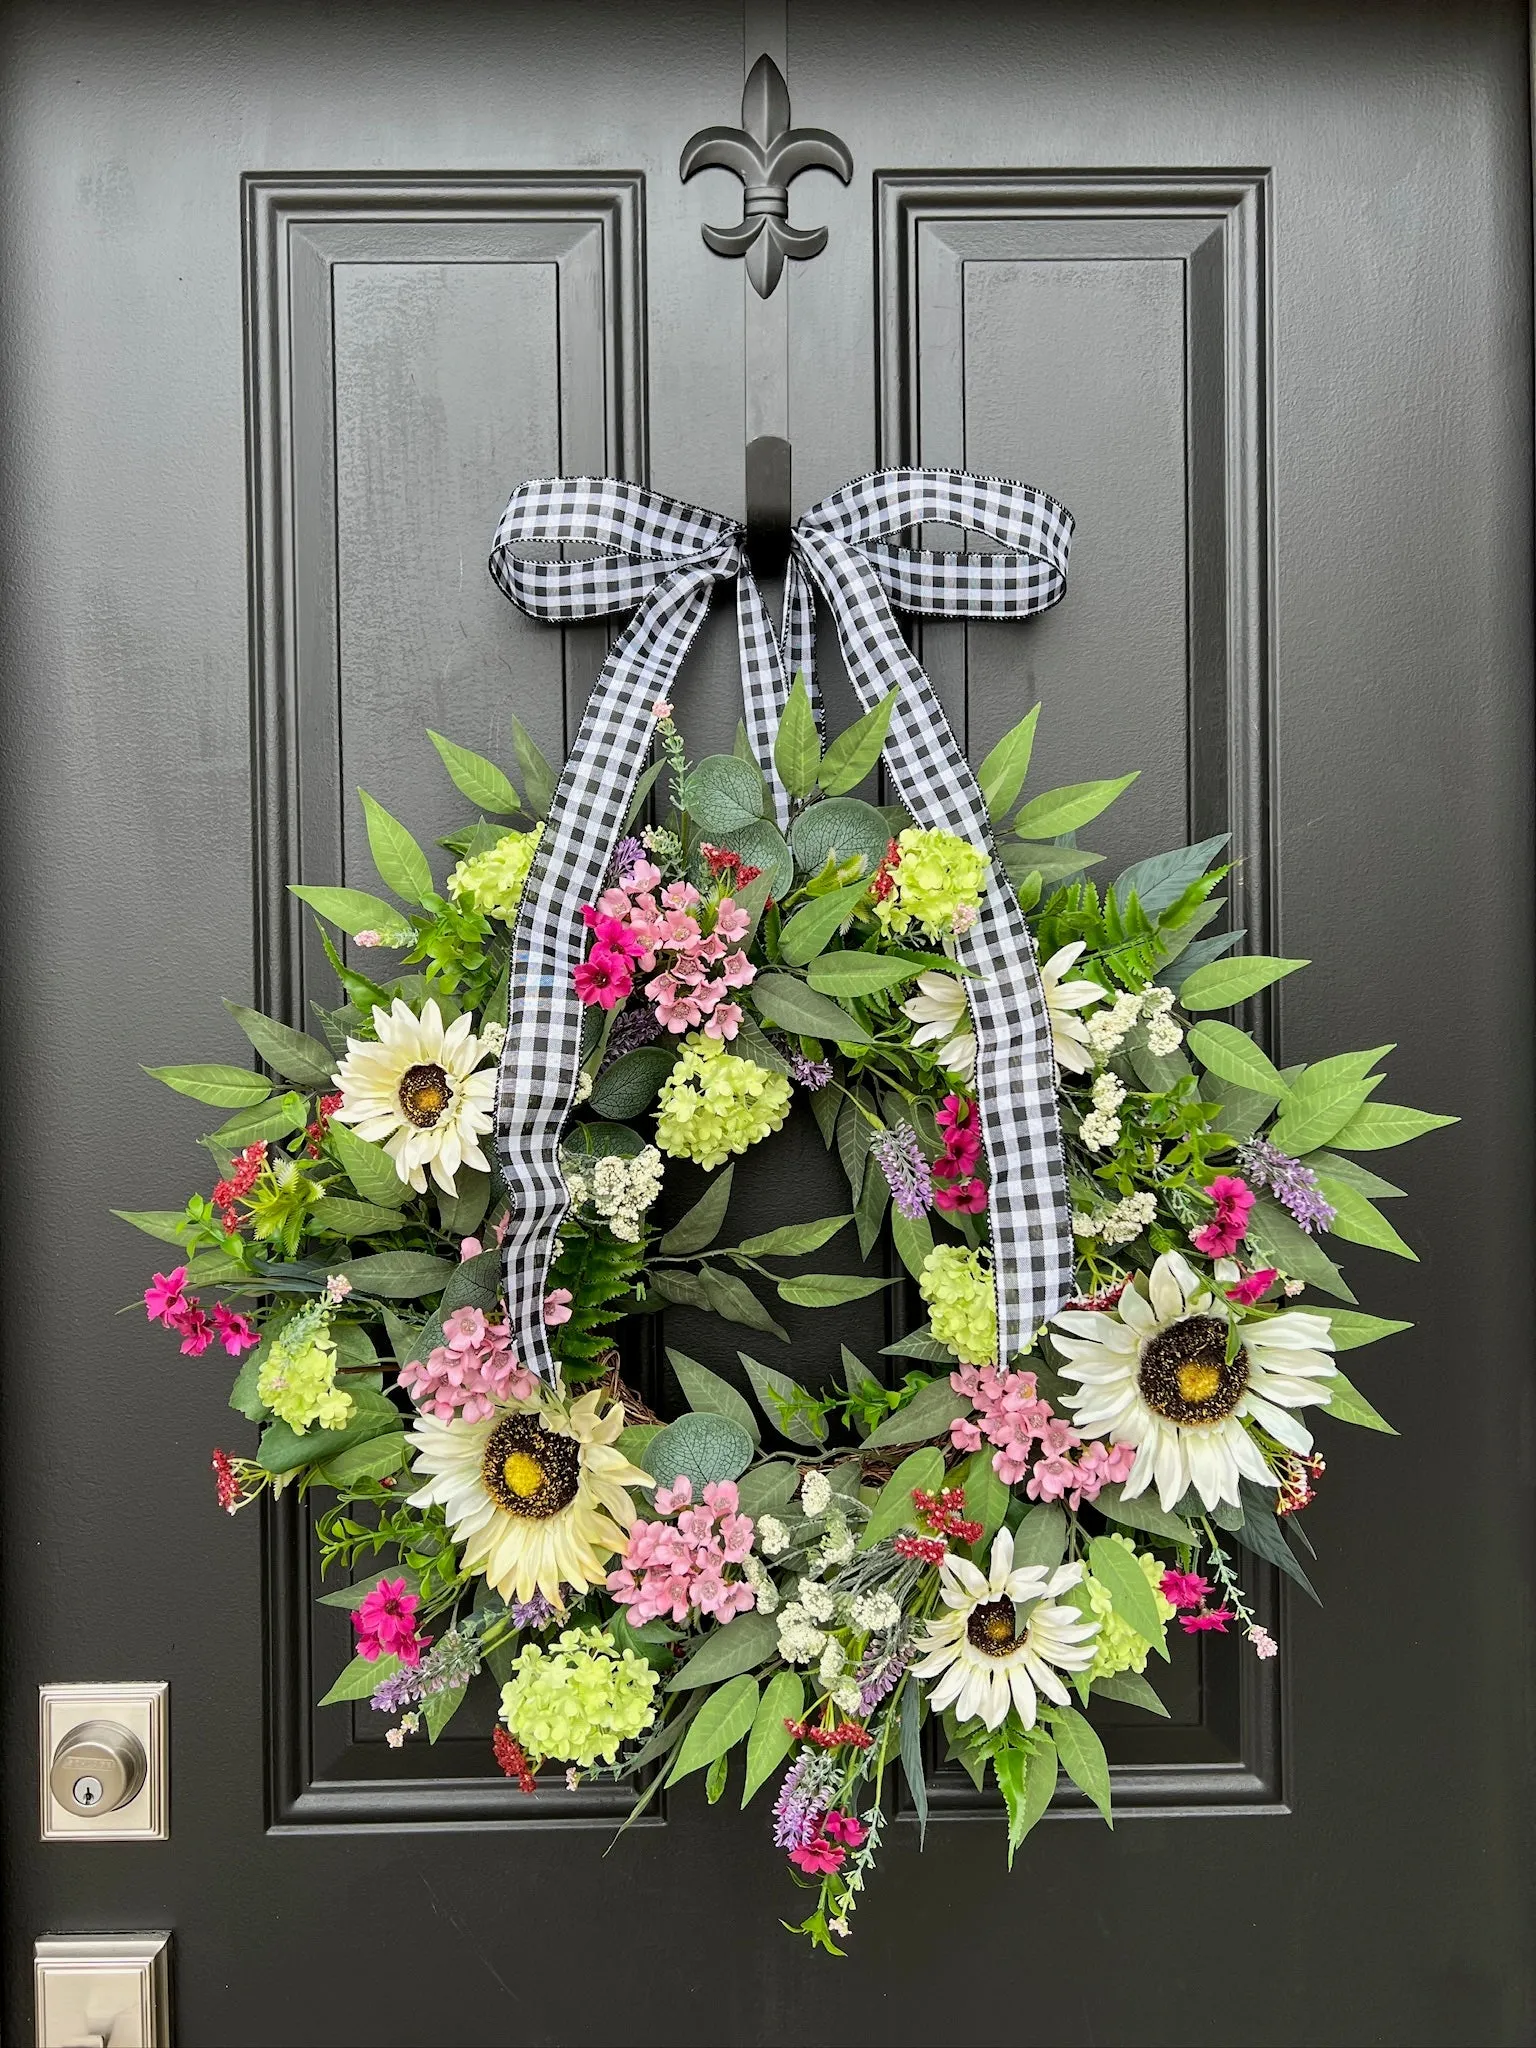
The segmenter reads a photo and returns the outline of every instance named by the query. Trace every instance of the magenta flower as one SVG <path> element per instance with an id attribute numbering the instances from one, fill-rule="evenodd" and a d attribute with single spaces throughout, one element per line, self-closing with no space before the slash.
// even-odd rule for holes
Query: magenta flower
<path id="1" fill-rule="evenodd" d="M 1260 1301 L 1279 1276 L 1278 1269 L 1264 1268 L 1255 1271 L 1232 1287 L 1226 1290 L 1227 1298 L 1240 1306 L 1251 1306 Z"/>
<path id="2" fill-rule="evenodd" d="M 215 1341 L 215 1326 L 194 1299 L 183 1304 L 183 1311 L 173 1327 L 182 1333 L 181 1353 L 194 1357 L 201 1356 Z"/>
<path id="3" fill-rule="evenodd" d="M 868 1830 L 855 1816 L 834 1810 L 827 1813 L 822 1822 L 823 1832 L 833 1840 L 854 1848 L 861 1845 L 867 1837 Z"/>
<path id="4" fill-rule="evenodd" d="M 213 1310 L 213 1320 L 218 1340 L 229 1355 L 237 1358 L 246 1350 L 256 1347 L 260 1342 L 259 1333 L 243 1315 L 230 1311 L 224 1303 L 216 1303 Z"/>
<path id="5" fill-rule="evenodd" d="M 621 951 L 596 945 L 586 961 L 574 968 L 574 980 L 580 1000 L 587 1006 L 598 1004 L 608 1011 L 627 998 L 634 985 L 628 957 Z"/>
<path id="6" fill-rule="evenodd" d="M 1202 1575 L 1170 1569 L 1163 1573 L 1160 1583 L 1161 1594 L 1177 1609 L 1198 1609 L 1204 1602 L 1210 1591 L 1210 1584 Z"/>
<path id="7" fill-rule="evenodd" d="M 186 1265 L 181 1265 L 168 1275 L 156 1273 L 150 1286 L 144 1290 L 144 1299 L 148 1318 L 169 1328 L 176 1328 L 185 1308 L 182 1292 L 187 1272 Z"/>
<path id="8" fill-rule="evenodd" d="M 789 1850 L 789 1861 L 807 1875 L 828 1875 L 840 1869 L 845 1860 L 846 1851 L 823 1831 L 819 1830 L 805 1842 Z"/>
<path id="9" fill-rule="evenodd" d="M 420 1598 L 409 1590 L 405 1577 L 380 1580 L 351 1615 L 357 1637 L 357 1652 L 366 1662 L 376 1662 L 381 1655 L 396 1655 L 405 1666 L 418 1666 L 422 1651 L 432 1639 L 418 1634 L 415 1617 Z"/>
<path id="10" fill-rule="evenodd" d="M 1183 1614 L 1179 1616 L 1180 1625 L 1186 1633 L 1211 1632 L 1226 1633 L 1227 1625 L 1235 1616 L 1225 1607 L 1191 1614 Z"/>
<path id="11" fill-rule="evenodd" d="M 1211 1220 L 1191 1236 L 1195 1247 L 1210 1257 L 1230 1257 L 1244 1238 L 1255 1197 L 1243 1179 L 1232 1176 L 1218 1176 L 1204 1191 L 1215 1206 L 1215 1213 Z"/>

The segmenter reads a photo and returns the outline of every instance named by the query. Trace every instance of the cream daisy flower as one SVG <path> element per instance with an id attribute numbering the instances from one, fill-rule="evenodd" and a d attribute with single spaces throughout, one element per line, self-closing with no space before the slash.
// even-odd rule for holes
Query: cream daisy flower
<path id="1" fill-rule="evenodd" d="M 1062 978 L 1085 950 L 1086 942 L 1079 940 L 1057 950 L 1040 968 L 1042 985 L 1051 1024 L 1057 1068 L 1077 1073 L 1090 1072 L 1093 1066 L 1088 1029 L 1076 1012 L 1105 998 L 1106 992 L 1099 983 L 1086 979 L 1067 982 Z"/>
<path id="2" fill-rule="evenodd" d="M 1327 1318 L 1300 1311 L 1242 1321 L 1177 1252 L 1160 1255 L 1147 1278 L 1138 1274 L 1110 1310 L 1065 1310 L 1053 1317 L 1053 1343 L 1069 1359 L 1061 1373 L 1080 1387 L 1062 1400 L 1082 1435 L 1136 1446 L 1136 1458 L 1123 1492 L 1130 1500 L 1155 1481 L 1162 1507 L 1171 1513 L 1191 1485 L 1209 1511 L 1222 1502 L 1239 1504 L 1242 1478 L 1273 1489 L 1278 1483 L 1265 1451 L 1246 1425 L 1256 1423 L 1287 1449 L 1304 1455 L 1313 1437 L 1292 1410 L 1330 1400 L 1333 1340 Z M 1229 1358 L 1229 1331 L 1236 1321 L 1242 1340 Z"/>
<path id="3" fill-rule="evenodd" d="M 443 1422 L 423 1413 L 409 1434 L 415 1475 L 427 1481 L 408 1500 L 412 1507 L 442 1506 L 466 1570 L 483 1572 L 492 1590 L 506 1600 L 528 1601 L 538 1591 L 558 1609 L 564 1606 L 563 1584 L 580 1596 L 604 1581 L 608 1558 L 624 1548 L 636 1512 L 625 1487 L 655 1484 L 612 1447 L 624 1424 L 623 1408 L 599 1388 L 568 1405 L 548 1394 L 502 1408 L 481 1423 Z"/>
<path id="4" fill-rule="evenodd" d="M 334 1118 L 355 1128 L 358 1137 L 381 1144 L 394 1161 L 399 1178 L 420 1193 L 426 1191 L 428 1166 L 437 1185 L 452 1195 L 461 1164 L 488 1171 L 490 1165 L 477 1140 L 491 1129 L 496 1073 L 475 1070 L 491 1048 L 473 1033 L 471 1017 L 466 1011 L 445 1029 L 437 1003 L 428 999 L 419 1017 L 398 997 L 388 1013 L 376 1006 L 373 1012 L 377 1041 L 348 1038 L 347 1054 L 332 1080 L 344 1099 Z"/>
<path id="5" fill-rule="evenodd" d="M 990 1731 L 998 1728 L 1014 1706 L 1025 1729 L 1033 1727 L 1037 1716 L 1037 1691 L 1059 1706 L 1069 1704 L 1068 1690 L 1056 1671 L 1085 1669 L 1092 1661 L 1099 1620 L 1055 1601 L 1055 1596 L 1083 1580 L 1082 1563 L 1065 1564 L 1052 1571 L 1040 1566 L 1014 1567 L 1014 1539 L 1004 1528 L 994 1538 L 987 1577 L 973 1563 L 951 1552 L 940 1566 L 941 1596 L 948 1613 L 929 1621 L 919 1646 L 928 1656 L 911 1667 L 917 1677 L 938 1680 L 929 1698 L 935 1712 L 953 1705 L 959 1722 L 979 1718 Z M 1033 1603 L 1020 1622 L 1016 1610 L 1024 1603 Z"/>
<path id="6" fill-rule="evenodd" d="M 976 1056 L 976 1038 L 969 1026 L 969 1016 L 962 983 L 957 976 L 941 971 L 930 971 L 917 976 L 918 994 L 902 1005 L 902 1013 L 921 1027 L 913 1035 L 914 1046 L 945 1040 L 936 1054 L 942 1066 L 961 1080 L 970 1081 L 974 1075 Z"/>

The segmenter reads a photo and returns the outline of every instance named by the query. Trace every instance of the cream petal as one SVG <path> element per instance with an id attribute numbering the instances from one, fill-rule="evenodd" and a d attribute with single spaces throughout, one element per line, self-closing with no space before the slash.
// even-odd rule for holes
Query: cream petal
<path id="1" fill-rule="evenodd" d="M 1037 1715 L 1037 1702 L 1035 1690 L 1022 1660 L 1009 1672 L 1009 1683 L 1015 1709 L 1024 1728 L 1029 1729 L 1034 1726 Z"/>
<path id="2" fill-rule="evenodd" d="M 994 1538 L 991 1550 L 988 1589 L 993 1595 L 1001 1595 L 1013 1570 L 1014 1540 L 1012 1533 L 1004 1526 L 998 1530 Z"/>
<path id="3" fill-rule="evenodd" d="M 1172 1512 L 1188 1486 L 1188 1467 L 1177 1432 L 1165 1424 L 1158 1431 L 1155 1466 L 1160 1503 L 1165 1512 Z"/>
<path id="4" fill-rule="evenodd" d="M 945 1559 L 942 1568 L 942 1576 L 953 1581 L 968 1594 L 973 1602 L 979 1602 L 988 1598 L 990 1591 L 989 1583 L 975 1564 L 951 1552 Z"/>
<path id="5" fill-rule="evenodd" d="M 1285 1448 L 1302 1455 L 1311 1451 L 1313 1440 L 1311 1433 L 1299 1419 L 1288 1410 L 1262 1398 L 1250 1388 L 1237 1412 L 1249 1415 L 1262 1424 Z"/>
<path id="6" fill-rule="evenodd" d="M 1123 1293 L 1113 1313 L 1142 1337 L 1153 1334 L 1160 1326 L 1157 1311 L 1133 1283 Z"/>

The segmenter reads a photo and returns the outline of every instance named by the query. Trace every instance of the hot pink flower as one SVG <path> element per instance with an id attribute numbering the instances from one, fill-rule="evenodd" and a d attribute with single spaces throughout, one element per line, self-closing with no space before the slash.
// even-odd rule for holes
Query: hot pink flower
<path id="1" fill-rule="evenodd" d="M 609 1011 L 629 996 L 633 987 L 633 978 L 626 954 L 610 948 L 599 946 L 594 948 L 588 959 L 574 969 L 574 980 L 580 1000 L 586 1005 L 598 1004 Z"/>
<path id="2" fill-rule="evenodd" d="M 144 1290 L 144 1299 L 148 1318 L 169 1328 L 175 1328 L 185 1306 L 182 1294 L 187 1272 L 186 1265 L 181 1265 L 168 1275 L 156 1273 L 150 1286 Z"/>
<path id="3" fill-rule="evenodd" d="M 934 1196 L 935 1205 L 941 1210 L 976 1214 L 987 1207 L 987 1187 L 979 1178 L 960 1179 L 952 1184 L 939 1184 L 937 1165 L 934 1170 L 935 1189 Z"/>
<path id="4" fill-rule="evenodd" d="M 545 1297 L 543 1304 L 543 1319 L 547 1327 L 556 1327 L 570 1321 L 572 1314 L 572 1291 L 564 1288 L 552 1289 Z"/>
<path id="5" fill-rule="evenodd" d="M 806 1842 L 789 1850 L 789 1860 L 803 1872 L 809 1875 L 828 1875 L 840 1869 L 845 1859 L 845 1850 L 828 1838 L 824 1832 L 819 1831 Z"/>
<path id="6" fill-rule="evenodd" d="M 834 1810 L 827 1813 L 822 1820 L 822 1831 L 832 1839 L 851 1847 L 859 1847 L 867 1837 L 868 1830 L 855 1816 Z"/>
<path id="7" fill-rule="evenodd" d="M 1202 1575 L 1170 1569 L 1163 1573 L 1160 1583 L 1160 1589 L 1164 1597 L 1176 1608 L 1196 1609 L 1202 1605 L 1210 1591 L 1210 1584 Z"/>
<path id="8" fill-rule="evenodd" d="M 1180 1625 L 1186 1633 L 1213 1632 L 1225 1633 L 1228 1624 L 1234 1617 L 1230 1610 L 1222 1608 L 1179 1616 Z"/>
<path id="9" fill-rule="evenodd" d="M 1207 1224 L 1192 1234 L 1192 1243 L 1202 1252 L 1211 1257 L 1229 1257 L 1246 1236 L 1249 1214 L 1256 1198 L 1241 1178 L 1230 1176 L 1219 1176 L 1204 1191 L 1215 1205 L 1215 1214 Z"/>
<path id="10" fill-rule="evenodd" d="M 196 1357 L 202 1355 L 215 1341 L 215 1327 L 196 1301 L 189 1300 L 184 1305 L 184 1311 L 172 1327 L 182 1332 L 183 1340 L 179 1348 L 183 1354 Z"/>
<path id="11" fill-rule="evenodd" d="M 582 910 L 582 916 L 594 933 L 594 945 L 620 953 L 627 958 L 636 958 L 647 949 L 644 942 L 624 919 L 603 913 L 600 907 L 596 909 L 589 907 Z"/>
<path id="12" fill-rule="evenodd" d="M 406 1578 L 381 1579 L 351 1615 L 357 1637 L 357 1652 L 366 1662 L 376 1662 L 381 1654 L 397 1656 L 405 1666 L 418 1666 L 423 1649 L 433 1640 L 418 1634 L 415 1621 L 419 1597 L 408 1590 Z"/>
<path id="13" fill-rule="evenodd" d="M 1260 1301 L 1279 1276 L 1278 1269 L 1264 1268 L 1254 1272 L 1226 1291 L 1227 1298 L 1241 1306 L 1250 1306 Z"/>
<path id="14" fill-rule="evenodd" d="M 237 1358 L 246 1350 L 256 1347 L 260 1342 L 259 1333 L 243 1315 L 233 1312 L 222 1302 L 214 1305 L 213 1319 L 217 1336 L 228 1354 Z"/>

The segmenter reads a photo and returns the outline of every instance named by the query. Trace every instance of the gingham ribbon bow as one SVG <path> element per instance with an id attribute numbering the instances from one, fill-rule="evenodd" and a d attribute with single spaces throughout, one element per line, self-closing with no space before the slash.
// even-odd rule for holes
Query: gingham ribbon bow
<path id="1" fill-rule="evenodd" d="M 497 1137 L 512 1204 L 505 1245 L 512 1338 L 525 1364 L 551 1382 L 556 1378 L 541 1306 L 567 1202 L 559 1149 L 578 1083 L 583 1013 L 572 979 L 587 937 L 578 911 L 600 893 L 665 701 L 719 583 L 735 579 L 746 729 L 782 827 L 790 801 L 775 771 L 772 741 L 796 671 L 804 675 L 814 703 L 814 597 L 819 590 L 835 620 L 847 671 L 866 709 L 900 684 L 883 760 L 913 820 L 991 848 L 989 817 L 977 782 L 922 669 L 901 635 L 893 610 L 952 617 L 1022 618 L 1050 607 L 1064 592 L 1072 516 L 1029 486 L 951 471 L 904 470 L 877 472 L 846 485 L 807 512 L 793 530 L 781 632 L 775 633 L 745 554 L 741 524 L 616 479 L 531 480 L 515 492 L 497 529 L 490 570 L 508 597 L 529 616 L 558 623 L 633 611 L 603 667 L 562 774 L 524 893 L 514 936 L 508 1028 L 497 1091 Z M 1002 1360 L 1022 1349 L 1071 1291 L 1072 1242 L 1057 1115 L 1052 1037 L 1031 936 L 1008 877 L 994 860 L 979 917 L 955 943 L 977 1036 L 976 1091 L 990 1170 L 990 1216 Z M 944 553 L 898 546 L 892 538 L 926 522 L 978 531 L 1000 551 Z M 613 552 L 573 562 L 519 555 L 523 543 L 591 543 Z"/>

